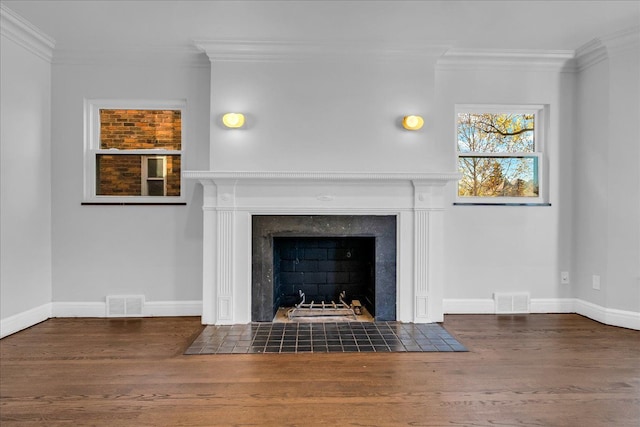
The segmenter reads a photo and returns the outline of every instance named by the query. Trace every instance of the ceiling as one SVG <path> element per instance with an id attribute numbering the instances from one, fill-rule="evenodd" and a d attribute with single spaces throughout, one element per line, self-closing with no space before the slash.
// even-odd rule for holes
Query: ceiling
<path id="1" fill-rule="evenodd" d="M 119 50 L 153 48 L 194 49 L 193 39 L 247 40 L 340 41 L 422 42 L 449 45 L 456 48 L 574 50 L 594 39 L 640 25 L 640 0 L 610 1 L 483 1 L 479 0 L 457 1 L 312 1 L 154 1 L 150 0 L 132 1 L 52 1 L 2 0 L 4 4 L 56 40 L 56 48 L 72 50 Z"/>

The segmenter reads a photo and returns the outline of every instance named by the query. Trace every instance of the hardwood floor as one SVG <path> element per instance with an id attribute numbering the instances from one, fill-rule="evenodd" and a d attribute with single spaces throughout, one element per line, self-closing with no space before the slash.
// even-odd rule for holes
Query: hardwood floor
<path id="1" fill-rule="evenodd" d="M 365 353 L 208 355 L 185 355 L 181 354 L 202 329 L 198 318 L 92 319 L 53 319 L 0 340 L 0 426 L 438 426 L 640 426 L 640 332 L 603 325 L 575 314 L 506 316 L 480 315 L 446 315 L 444 327 L 471 351 L 464 353 Z"/>

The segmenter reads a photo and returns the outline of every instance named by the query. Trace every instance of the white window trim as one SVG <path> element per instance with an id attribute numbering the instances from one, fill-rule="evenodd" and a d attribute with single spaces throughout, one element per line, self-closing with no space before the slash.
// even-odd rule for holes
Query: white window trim
<path id="1" fill-rule="evenodd" d="M 485 157 L 538 157 L 538 197 L 464 197 L 458 195 L 458 185 L 455 186 L 455 205 L 548 205 L 547 169 L 546 164 L 546 141 L 548 121 L 548 106 L 536 104 L 532 105 L 514 104 L 456 104 L 455 109 L 454 132 L 454 145 L 456 156 L 456 170 L 459 166 L 459 158 L 472 156 Z M 486 154 L 482 152 L 476 152 L 462 153 L 458 151 L 457 118 L 459 113 L 500 113 L 531 114 L 535 115 L 534 140 L 534 152 L 496 153 Z"/>
<path id="2" fill-rule="evenodd" d="M 181 110 L 181 150 L 165 150 L 161 149 L 137 150 L 126 150 L 126 154 L 150 155 L 157 156 L 181 155 L 181 170 L 184 170 L 187 141 L 186 128 L 186 122 L 188 118 L 185 100 L 142 100 L 120 99 L 84 99 L 84 178 L 83 203 L 125 204 L 129 203 L 142 204 L 165 204 L 186 203 L 185 188 L 185 179 L 180 179 L 180 196 L 108 196 L 96 194 L 96 155 L 101 154 L 113 154 L 114 150 L 100 149 L 100 109 L 129 109 L 152 110 Z M 120 151 L 124 155 L 125 150 Z"/>

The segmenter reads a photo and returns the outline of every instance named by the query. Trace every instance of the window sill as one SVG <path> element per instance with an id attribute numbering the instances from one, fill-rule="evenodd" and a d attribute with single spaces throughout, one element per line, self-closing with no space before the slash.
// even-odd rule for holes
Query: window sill
<path id="1" fill-rule="evenodd" d="M 187 205 L 187 199 L 183 196 L 107 196 L 103 195 L 97 196 L 93 195 L 89 195 L 82 198 L 81 203 L 82 206 L 98 205 L 106 205 L 121 206 L 132 205 L 136 206 L 145 205 Z"/>
<path id="2" fill-rule="evenodd" d="M 548 207 L 552 206 L 551 203 L 522 203 L 508 202 L 504 203 L 478 202 L 454 202 L 453 205 L 456 206 L 514 206 L 537 207 Z"/>
<path id="3" fill-rule="evenodd" d="M 169 205 L 173 206 L 180 205 L 187 205 L 187 202 L 132 202 L 120 202 L 116 201 L 112 202 L 101 202 L 82 202 L 81 205 L 84 206 L 100 205 L 123 206 L 132 205 L 136 206 L 151 205 L 149 206 Z"/>

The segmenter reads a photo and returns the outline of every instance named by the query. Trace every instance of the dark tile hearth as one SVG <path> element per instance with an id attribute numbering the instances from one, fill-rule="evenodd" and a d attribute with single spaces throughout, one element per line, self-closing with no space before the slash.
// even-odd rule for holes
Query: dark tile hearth
<path id="1" fill-rule="evenodd" d="M 256 322 L 245 325 L 208 325 L 185 352 L 186 355 L 203 354 L 293 353 L 361 352 L 463 352 L 467 350 L 440 325 L 435 323 L 427 324 L 416 324 L 385 321 L 379 322 L 334 322 L 312 323 L 282 323 Z"/>

